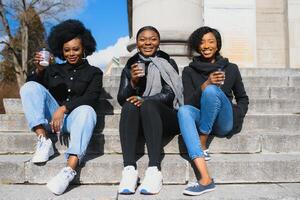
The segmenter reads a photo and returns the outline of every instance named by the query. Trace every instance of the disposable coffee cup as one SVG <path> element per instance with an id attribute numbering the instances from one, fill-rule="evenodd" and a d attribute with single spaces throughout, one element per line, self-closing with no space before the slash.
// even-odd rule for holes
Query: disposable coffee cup
<path id="1" fill-rule="evenodd" d="M 44 47 L 41 52 L 40 50 L 40 53 L 42 57 L 42 59 L 39 63 L 40 65 L 45 67 L 48 66 L 49 66 L 50 57 L 50 53 L 51 52 L 47 51 Z"/>
<path id="2" fill-rule="evenodd" d="M 138 62 L 138 65 L 139 69 L 142 69 L 142 71 L 139 76 L 141 77 L 145 76 L 145 63 L 141 62 Z"/>
<path id="3" fill-rule="evenodd" d="M 222 72 L 220 73 L 225 74 L 225 72 L 220 68 L 219 67 L 218 72 Z M 219 84 L 222 85 L 224 84 L 224 81 L 223 81 Z"/>

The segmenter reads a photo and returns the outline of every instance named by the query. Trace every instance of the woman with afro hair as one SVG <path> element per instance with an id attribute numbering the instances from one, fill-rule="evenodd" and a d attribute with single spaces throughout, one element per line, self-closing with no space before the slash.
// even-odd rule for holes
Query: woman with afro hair
<path id="1" fill-rule="evenodd" d="M 183 193 L 187 195 L 197 195 L 214 190 L 215 186 L 213 179 L 210 176 L 206 165 L 206 161 L 211 159 L 208 153 L 207 144 L 208 135 L 212 134 L 221 137 L 230 137 L 234 134 L 240 132 L 244 118 L 248 109 L 249 100 L 244 87 L 239 69 L 237 65 L 229 62 L 227 58 L 220 56 L 221 44 L 221 34 L 215 29 L 205 26 L 199 28 L 193 32 L 189 38 L 188 45 L 190 58 L 195 53 L 199 54 L 195 56 L 189 66 L 185 67 L 182 73 L 182 77 L 184 92 L 184 101 L 185 105 L 180 107 L 178 113 L 179 124 L 182 136 L 187 148 L 189 156 L 195 165 L 197 174 L 200 173 L 200 178 L 197 183 L 186 188 Z M 234 97 L 236 104 L 231 103 Z"/>
<path id="2" fill-rule="evenodd" d="M 102 84 L 102 71 L 98 68 L 91 66 L 88 62 L 85 57 L 92 54 L 96 48 L 96 42 L 90 31 L 79 21 L 70 19 L 62 22 L 51 29 L 47 42 L 51 53 L 65 62 L 61 64 L 57 64 L 53 63 L 54 59 L 52 57 L 52 63 L 47 68 L 39 64 L 43 57 L 38 51 L 34 58 L 34 63 L 36 67 L 27 77 L 27 81 L 20 90 L 20 94 L 25 115 L 29 126 L 36 134 L 38 139 L 35 152 L 31 161 L 34 163 L 46 163 L 54 153 L 52 142 L 48 137 L 51 132 L 56 134 L 65 133 L 70 133 L 70 141 L 65 154 L 67 161 L 67 166 L 62 169 L 58 174 L 47 183 L 47 187 L 54 193 L 58 195 L 62 194 L 76 175 L 76 168 L 84 156 L 96 123 L 96 115 L 94 107 L 100 95 Z"/>

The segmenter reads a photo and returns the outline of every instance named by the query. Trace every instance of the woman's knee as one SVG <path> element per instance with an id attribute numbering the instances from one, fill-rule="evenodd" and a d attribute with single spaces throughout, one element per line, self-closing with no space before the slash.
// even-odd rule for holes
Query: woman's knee
<path id="1" fill-rule="evenodd" d="M 83 119 L 86 119 L 96 121 L 97 116 L 95 111 L 91 106 L 87 105 L 82 105 L 78 107 L 73 110 L 72 112 L 75 112 L 77 116 Z"/>
<path id="2" fill-rule="evenodd" d="M 40 90 L 41 87 L 43 87 L 40 83 L 33 81 L 28 81 L 30 82 L 26 82 L 20 89 L 20 95 L 21 97 L 27 94 L 29 94 L 33 92 L 35 93 L 39 90 Z"/>
<path id="3" fill-rule="evenodd" d="M 210 85 L 208 85 L 202 92 L 202 96 L 207 96 L 205 95 L 212 96 L 216 96 L 218 94 L 218 90 L 219 90 L 221 89 L 217 86 L 212 84 Z"/>
<path id="4" fill-rule="evenodd" d="M 137 111 L 138 109 L 138 107 L 133 104 L 129 102 L 125 102 L 122 107 L 122 108 L 121 112 L 124 113 L 129 113 L 133 111 Z"/>
<path id="5" fill-rule="evenodd" d="M 190 113 L 190 106 L 188 105 L 185 105 L 181 106 L 178 110 L 177 115 L 178 117 L 183 116 L 183 117 L 189 115 Z"/>
<path id="6" fill-rule="evenodd" d="M 154 100 L 148 100 L 146 99 L 142 104 L 140 108 L 141 110 L 141 114 L 148 114 L 152 112 L 155 112 L 158 108 L 159 106 L 159 102 Z"/>
<path id="7" fill-rule="evenodd" d="M 193 116 L 194 113 L 198 111 L 198 109 L 190 105 L 184 105 L 180 107 L 177 113 L 177 117 L 180 118 L 184 118 L 182 119 L 187 118 Z"/>

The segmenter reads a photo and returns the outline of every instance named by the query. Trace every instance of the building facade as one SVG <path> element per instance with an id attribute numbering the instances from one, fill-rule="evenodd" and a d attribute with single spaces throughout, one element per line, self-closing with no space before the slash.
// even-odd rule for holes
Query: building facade
<path id="1" fill-rule="evenodd" d="M 186 42 L 189 35 L 197 28 L 204 25 L 218 29 L 221 33 L 223 41 L 222 55 L 229 58 L 233 62 L 238 63 L 240 67 L 259 68 L 300 68 L 300 39 L 296 36 L 300 36 L 300 1 L 298 0 L 196 0 L 128 0 L 128 5 L 129 27 L 131 40 L 127 48 L 131 51 L 135 49 L 135 35 L 139 28 L 146 25 L 151 25 L 156 27 L 161 33 L 161 49 L 166 51 L 182 64 L 188 62 L 186 56 Z"/>

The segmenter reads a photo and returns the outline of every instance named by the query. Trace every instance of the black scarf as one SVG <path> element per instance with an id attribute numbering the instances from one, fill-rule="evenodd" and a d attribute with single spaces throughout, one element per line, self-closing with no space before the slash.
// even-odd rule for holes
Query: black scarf
<path id="1" fill-rule="evenodd" d="M 196 57 L 194 57 L 192 62 L 189 65 L 189 67 L 193 68 L 194 70 L 203 76 L 203 78 L 207 79 L 210 73 L 215 72 L 213 71 L 218 71 L 219 69 L 224 70 L 229 62 L 227 58 L 223 58 L 222 56 L 216 56 L 216 62 L 214 63 L 205 62 L 200 55 Z"/>

